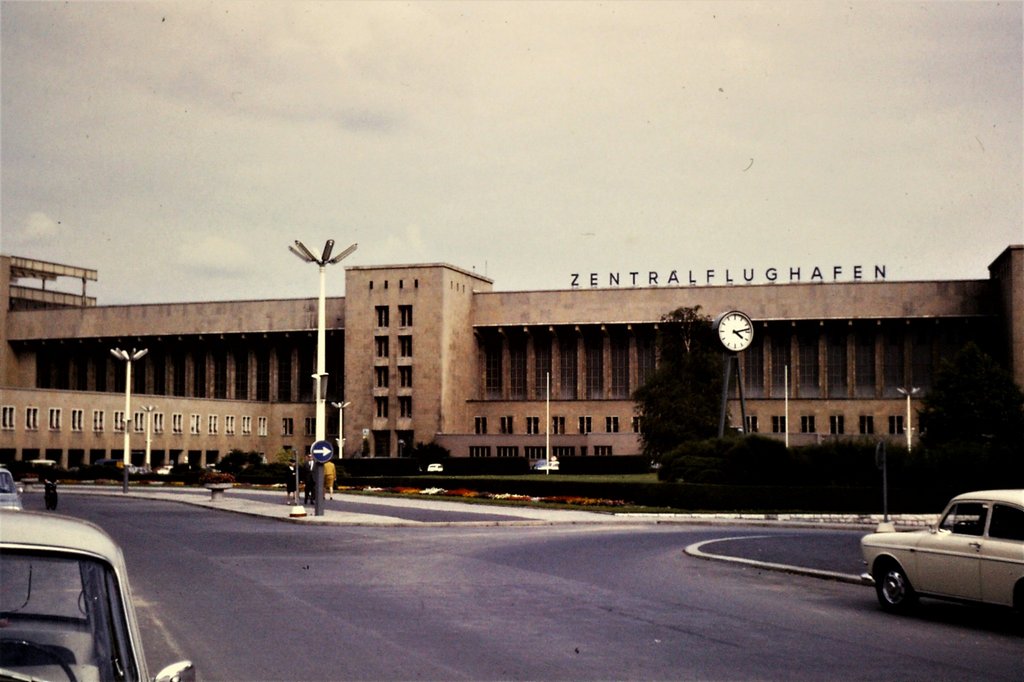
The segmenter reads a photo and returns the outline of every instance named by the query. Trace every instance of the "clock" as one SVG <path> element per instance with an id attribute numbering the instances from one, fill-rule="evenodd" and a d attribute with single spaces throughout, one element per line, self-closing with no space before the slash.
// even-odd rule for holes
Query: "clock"
<path id="1" fill-rule="evenodd" d="M 721 342 L 727 351 L 736 352 L 743 351 L 751 345 L 753 338 L 753 325 L 749 316 L 742 312 L 733 310 L 723 313 L 714 321 L 714 327 Z"/>

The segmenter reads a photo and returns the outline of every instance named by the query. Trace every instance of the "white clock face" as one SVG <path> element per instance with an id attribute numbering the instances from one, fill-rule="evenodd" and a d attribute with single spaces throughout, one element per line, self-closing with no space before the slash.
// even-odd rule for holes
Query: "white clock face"
<path id="1" fill-rule="evenodd" d="M 734 352 L 739 352 L 749 347 L 753 339 L 753 326 L 749 317 L 742 313 L 733 311 L 726 314 L 719 320 L 718 329 L 718 336 L 725 348 Z"/>

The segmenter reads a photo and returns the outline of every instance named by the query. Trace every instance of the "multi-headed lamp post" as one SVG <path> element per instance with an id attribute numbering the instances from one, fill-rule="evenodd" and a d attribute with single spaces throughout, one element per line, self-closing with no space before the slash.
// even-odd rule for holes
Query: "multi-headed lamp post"
<path id="1" fill-rule="evenodd" d="M 331 405 L 339 411 L 339 424 L 338 447 L 338 455 L 339 459 L 344 458 L 344 410 L 351 405 L 351 401 L 346 401 L 342 402 L 332 402 Z"/>
<path id="2" fill-rule="evenodd" d="M 315 379 L 316 405 L 315 437 L 318 442 L 325 439 L 326 429 L 325 419 L 326 409 L 325 383 L 327 375 L 325 369 L 325 270 L 327 265 L 338 263 L 356 250 L 357 244 L 353 244 L 332 259 L 334 240 L 328 239 L 321 254 L 318 258 L 300 240 L 295 240 L 294 245 L 289 246 L 289 250 L 304 262 L 316 263 L 319 269 L 318 327 L 317 338 L 317 359 Z M 316 468 L 316 493 L 315 516 L 323 516 L 323 465 L 318 462 Z"/>
<path id="3" fill-rule="evenodd" d="M 144 465 L 147 471 L 151 468 L 152 436 L 152 414 L 156 407 L 152 405 L 145 405 L 140 408 L 146 413 L 145 434 L 145 444 L 146 442 Z"/>
<path id="4" fill-rule="evenodd" d="M 111 354 L 117 359 L 125 362 L 126 366 L 125 393 L 125 405 L 123 425 L 124 432 L 123 441 L 123 494 L 128 492 L 130 457 L 130 424 L 132 420 L 131 405 L 132 363 L 142 358 L 148 353 L 148 349 L 137 350 L 133 348 L 131 352 L 118 348 L 110 349 Z"/>
<path id="5" fill-rule="evenodd" d="M 905 428 L 908 454 L 912 451 L 912 423 L 911 400 L 912 396 L 917 394 L 921 389 L 918 387 L 912 387 L 904 388 L 900 387 L 896 390 L 901 394 L 906 396 L 906 424 Z"/>

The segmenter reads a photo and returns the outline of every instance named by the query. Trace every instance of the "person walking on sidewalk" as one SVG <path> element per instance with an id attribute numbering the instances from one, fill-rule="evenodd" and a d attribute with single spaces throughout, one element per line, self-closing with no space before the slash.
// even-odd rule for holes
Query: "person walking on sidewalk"
<path id="1" fill-rule="evenodd" d="M 329 497 L 329 499 L 333 499 L 333 490 L 336 478 L 336 468 L 333 461 L 329 460 L 324 465 L 324 491 Z"/>

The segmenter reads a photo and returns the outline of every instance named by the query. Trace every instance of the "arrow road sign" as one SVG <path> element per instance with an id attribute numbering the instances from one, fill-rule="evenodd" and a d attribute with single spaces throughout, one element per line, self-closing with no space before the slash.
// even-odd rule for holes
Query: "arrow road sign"
<path id="1" fill-rule="evenodd" d="M 311 448 L 310 451 L 316 461 L 321 463 L 325 463 L 331 460 L 334 453 L 334 449 L 331 443 L 325 440 L 321 440 L 314 443 Z"/>

